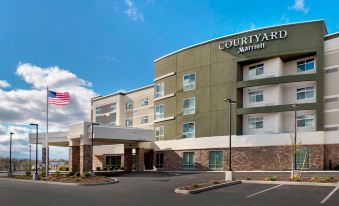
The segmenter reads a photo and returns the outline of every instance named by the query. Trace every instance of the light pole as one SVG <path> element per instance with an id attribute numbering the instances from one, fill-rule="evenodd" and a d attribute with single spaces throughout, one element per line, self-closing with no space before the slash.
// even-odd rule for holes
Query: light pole
<path id="1" fill-rule="evenodd" d="M 94 126 L 99 125 L 99 123 L 97 123 L 91 122 L 91 134 L 92 148 L 92 163 L 91 172 L 92 176 L 94 174 L 93 171 L 93 163 L 94 149 Z"/>
<path id="2" fill-rule="evenodd" d="M 231 143 L 232 127 L 232 104 L 234 104 L 237 102 L 232 100 L 232 99 L 229 98 L 224 100 L 229 103 L 229 171 L 232 171 L 232 152 L 231 148 L 232 149 L 231 145 L 232 141 Z"/>
<path id="3" fill-rule="evenodd" d="M 38 124 L 31 123 L 30 125 L 32 126 L 36 126 L 36 155 L 35 170 L 35 174 L 33 174 L 33 180 L 39 180 L 40 178 L 38 174 Z"/>
<path id="4" fill-rule="evenodd" d="M 15 133 L 11 132 L 10 133 L 10 151 L 9 166 L 9 171 L 8 176 L 12 176 L 12 135 Z"/>
<path id="5" fill-rule="evenodd" d="M 29 145 L 30 156 L 29 157 L 29 171 L 31 171 L 31 145 Z"/>
<path id="6" fill-rule="evenodd" d="M 294 157 L 294 170 L 298 169 L 297 168 L 297 161 L 296 163 L 297 156 L 296 151 L 297 153 L 297 109 L 298 105 L 296 103 L 291 106 L 294 107 L 294 143 L 293 147 Z"/>

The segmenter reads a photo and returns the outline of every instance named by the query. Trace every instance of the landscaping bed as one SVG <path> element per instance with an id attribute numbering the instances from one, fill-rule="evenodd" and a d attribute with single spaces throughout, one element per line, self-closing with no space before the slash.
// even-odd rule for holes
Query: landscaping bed
<path id="1" fill-rule="evenodd" d="M 39 182 L 51 182 L 68 183 L 87 184 L 96 184 L 107 183 L 112 182 L 112 178 L 103 176 L 91 176 L 88 174 L 82 176 L 78 173 L 74 173 L 68 172 L 70 173 L 61 174 L 57 172 L 57 173 L 49 175 L 48 177 L 41 176 Z M 8 177 L 12 179 L 23 180 L 32 180 L 33 176 L 31 174 L 27 173 L 26 175 L 18 175 L 10 177 Z"/>
<path id="2" fill-rule="evenodd" d="M 330 177 L 332 176 L 326 177 L 320 177 L 318 176 L 297 178 L 291 179 L 290 177 L 284 176 L 286 177 L 280 176 L 270 176 L 268 177 L 255 177 L 241 178 L 244 180 L 249 180 L 268 181 L 283 181 L 300 182 L 304 182 L 323 183 L 337 183 L 339 182 L 339 178 L 337 177 Z"/>
<path id="3" fill-rule="evenodd" d="M 195 184 L 178 188 L 176 189 L 175 190 L 176 193 L 185 194 L 194 194 L 210 190 L 228 186 L 241 183 L 241 181 L 225 181 L 219 180 L 221 181 L 215 180 L 211 180 L 211 181 L 203 183 Z"/>

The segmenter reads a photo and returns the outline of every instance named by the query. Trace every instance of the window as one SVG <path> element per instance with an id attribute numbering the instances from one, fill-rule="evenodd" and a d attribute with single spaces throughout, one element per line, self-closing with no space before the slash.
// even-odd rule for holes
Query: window
<path id="1" fill-rule="evenodd" d="M 164 153 L 156 153 L 156 167 L 157 169 L 161 169 L 164 168 Z"/>
<path id="2" fill-rule="evenodd" d="M 133 120 L 131 119 L 126 119 L 125 122 L 126 127 L 132 127 L 133 125 Z"/>
<path id="3" fill-rule="evenodd" d="M 164 96 L 164 82 L 159 82 L 161 83 L 157 83 L 155 86 L 155 98 L 158 98 Z"/>
<path id="4" fill-rule="evenodd" d="M 140 118 L 141 125 L 142 124 L 147 124 L 148 122 L 148 116 L 144 116 Z"/>
<path id="5" fill-rule="evenodd" d="M 298 116 L 297 119 L 297 126 L 300 127 L 310 127 L 314 126 L 314 116 L 312 115 L 301 115 L 303 116 Z"/>
<path id="6" fill-rule="evenodd" d="M 249 69 L 249 78 L 255 78 L 257 76 L 263 75 L 264 73 L 264 64 L 260 64 L 258 65 L 250 66 Z"/>
<path id="7" fill-rule="evenodd" d="M 134 101 L 130 100 L 126 102 L 126 110 L 132 110 L 133 108 L 133 102 Z"/>
<path id="8" fill-rule="evenodd" d="M 156 112 L 155 115 L 156 113 L 155 119 L 158 120 L 164 119 L 164 105 L 157 105 L 156 108 Z"/>
<path id="9" fill-rule="evenodd" d="M 194 169 L 195 167 L 195 156 L 194 158 L 195 153 L 193 152 L 184 152 L 183 155 L 183 165 L 184 169 Z"/>
<path id="10" fill-rule="evenodd" d="M 210 151 L 209 154 L 209 168 L 215 170 L 222 170 L 223 168 L 223 151 Z"/>
<path id="11" fill-rule="evenodd" d="M 310 149 L 306 147 L 302 148 L 298 150 L 297 149 L 296 156 L 296 169 L 302 169 L 303 164 L 304 166 L 304 168 L 309 168 L 309 157 Z"/>
<path id="12" fill-rule="evenodd" d="M 249 103 L 262 102 L 263 100 L 263 91 L 254 91 L 256 92 L 251 92 L 247 95 L 249 95 Z"/>
<path id="13" fill-rule="evenodd" d="M 193 98 L 184 99 L 183 104 L 183 115 L 186 115 L 195 114 L 195 97 L 191 97 Z"/>
<path id="14" fill-rule="evenodd" d="M 185 91 L 194 90 L 196 87 L 196 75 L 194 74 L 187 74 L 183 76 L 183 91 Z"/>
<path id="15" fill-rule="evenodd" d="M 315 90 L 313 86 L 309 87 L 301 88 L 297 89 L 297 100 L 301 100 L 314 98 L 314 96 Z"/>
<path id="16" fill-rule="evenodd" d="M 159 126 L 161 127 L 155 127 L 155 137 L 156 141 L 159 141 L 164 140 L 164 126 Z"/>
<path id="17" fill-rule="evenodd" d="M 148 99 L 149 98 L 144 98 L 142 99 L 141 100 L 141 106 L 147 106 L 149 104 Z"/>
<path id="18" fill-rule="evenodd" d="M 249 118 L 248 121 L 248 125 L 249 129 L 258 129 L 263 128 L 263 117 L 260 117 L 256 118 Z"/>
<path id="19" fill-rule="evenodd" d="M 102 115 L 102 108 L 100 107 L 96 107 L 96 116 Z"/>
<path id="20" fill-rule="evenodd" d="M 121 156 L 106 156 L 106 165 L 107 169 L 112 170 L 117 170 L 121 168 Z"/>
<path id="21" fill-rule="evenodd" d="M 112 103 L 110 106 L 110 112 L 116 112 L 116 103 Z"/>
<path id="22" fill-rule="evenodd" d="M 189 122 L 191 123 L 183 123 L 183 136 L 181 137 L 186 138 L 195 138 L 195 123 Z"/>
<path id="23" fill-rule="evenodd" d="M 310 71 L 315 69 L 315 62 L 313 58 L 311 59 L 300 61 L 297 62 L 297 72 L 303 72 Z"/>
<path id="24" fill-rule="evenodd" d="M 112 126 L 116 126 L 116 113 L 111 113 L 106 119 L 109 125 L 110 124 Z"/>

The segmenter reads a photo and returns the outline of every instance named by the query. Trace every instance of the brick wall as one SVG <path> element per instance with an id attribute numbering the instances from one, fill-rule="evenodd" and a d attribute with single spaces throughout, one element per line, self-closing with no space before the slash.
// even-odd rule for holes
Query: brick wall
<path id="1" fill-rule="evenodd" d="M 70 171 L 75 172 L 79 172 L 80 170 L 80 146 L 70 146 L 69 149 L 69 167 Z"/>
<path id="2" fill-rule="evenodd" d="M 325 168 L 328 169 L 329 169 L 329 161 L 331 161 L 332 167 L 332 168 L 339 164 L 339 144 L 327 144 L 329 145 L 325 145 Z"/>
<path id="3" fill-rule="evenodd" d="M 80 148 L 80 173 L 83 174 L 87 173 L 88 172 L 92 169 L 92 145 L 81 145 Z"/>
<path id="4" fill-rule="evenodd" d="M 283 170 L 291 170 L 292 159 L 291 146 L 268 146 L 264 147 L 254 147 L 232 148 L 232 169 L 240 171 L 253 170 L 280 170 L 282 166 Z M 170 151 L 163 151 L 164 155 L 164 170 L 183 170 L 183 152 L 195 152 L 196 170 L 200 170 L 204 171 L 209 170 L 209 151 L 224 151 L 224 170 L 228 170 L 229 149 L 202 149 L 200 150 Z M 310 152 L 309 156 L 310 160 L 310 168 L 307 170 L 323 170 L 324 166 L 324 145 L 307 145 L 306 147 L 310 148 Z M 330 149 L 333 158 L 337 157 L 339 147 L 338 145 L 336 153 L 334 149 Z"/>

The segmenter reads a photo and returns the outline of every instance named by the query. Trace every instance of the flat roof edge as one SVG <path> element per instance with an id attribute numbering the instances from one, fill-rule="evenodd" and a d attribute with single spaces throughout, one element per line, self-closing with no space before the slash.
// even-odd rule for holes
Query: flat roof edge
<path id="1" fill-rule="evenodd" d="M 319 22 L 325 22 L 325 20 L 323 19 L 317 19 L 319 20 L 315 20 L 299 22 L 283 24 L 276 25 L 264 27 L 257 28 L 249 30 L 239 32 L 232 34 L 226 35 L 219 37 L 215 38 L 205 41 L 189 46 L 183 48 L 167 54 L 158 58 L 153 61 L 154 63 L 167 57 L 185 50 L 192 48 L 208 43 L 225 38 L 234 36 L 247 33 L 249 32 L 262 30 L 264 29 L 268 29 L 277 27 L 293 25 L 302 24 L 312 23 Z M 327 31 L 326 25 L 325 23 L 325 27 Z"/>
<path id="2" fill-rule="evenodd" d="M 150 84 L 152 85 L 149 85 L 142 87 L 131 90 L 124 92 L 117 92 L 103 96 L 97 96 L 90 99 L 92 100 L 97 100 L 109 97 L 120 94 L 123 95 L 139 91 L 144 89 L 148 89 L 149 88 L 154 87 L 154 84 Z"/>
<path id="3" fill-rule="evenodd" d="M 329 34 L 324 37 L 325 40 L 328 40 L 339 37 L 339 32 L 334 32 L 336 33 Z"/>

